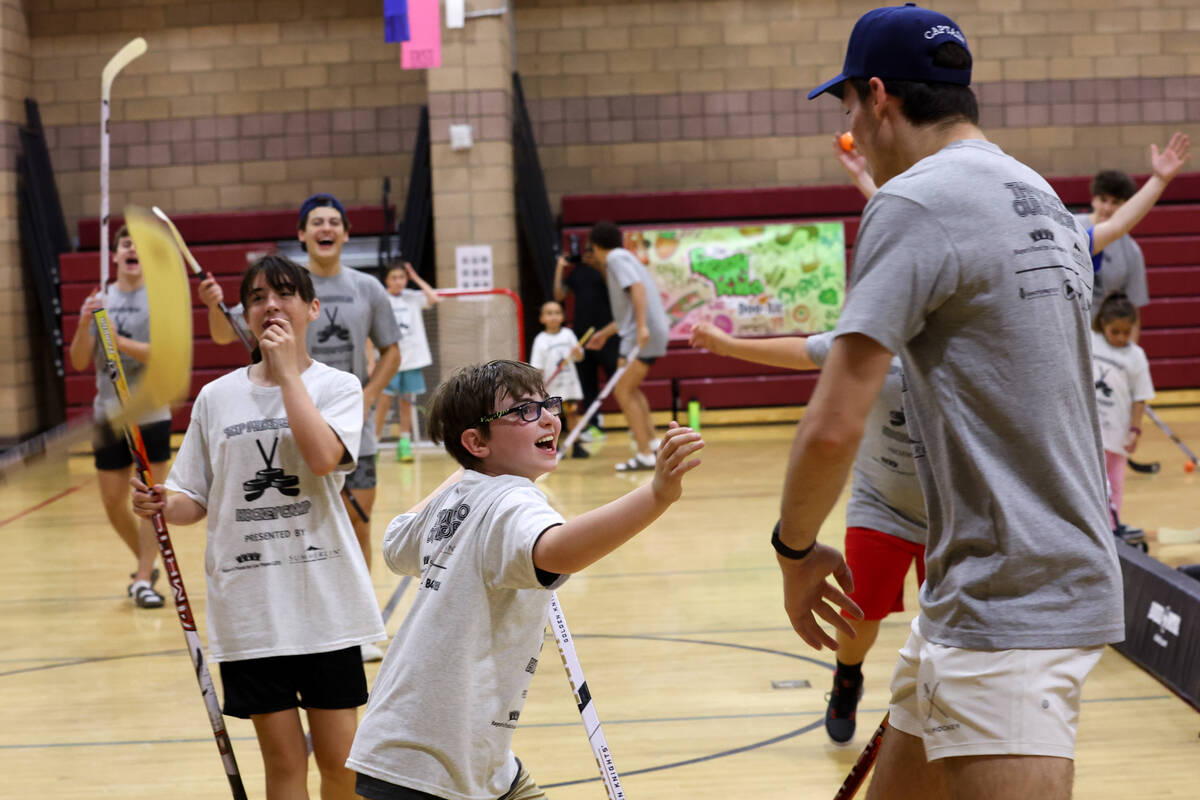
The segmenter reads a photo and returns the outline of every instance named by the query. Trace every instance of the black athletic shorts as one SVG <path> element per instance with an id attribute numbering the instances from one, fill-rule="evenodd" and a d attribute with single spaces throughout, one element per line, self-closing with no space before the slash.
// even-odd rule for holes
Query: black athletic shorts
<path id="1" fill-rule="evenodd" d="M 362 456 L 357 460 L 355 469 L 346 475 L 345 487 L 353 490 L 368 490 L 376 488 L 377 484 L 376 469 L 376 458 L 373 454 L 368 456 Z"/>
<path id="2" fill-rule="evenodd" d="M 224 714 L 245 719 L 252 715 L 272 713 L 293 708 L 340 709 L 359 707 L 367 702 L 368 694 L 360 647 L 355 646 L 336 651 L 290 656 L 281 656 L 223 662 L 219 664 L 224 692 Z"/>
<path id="3" fill-rule="evenodd" d="M 133 458 L 125 439 L 123 432 L 114 431 L 106 422 L 97 425 L 93 436 L 94 462 L 96 469 L 107 471 L 123 469 L 133 464 Z M 147 456 L 151 463 L 163 463 L 170 459 L 170 420 L 139 425 Z M 162 481 L 166 476 L 154 475 L 156 480 Z"/>

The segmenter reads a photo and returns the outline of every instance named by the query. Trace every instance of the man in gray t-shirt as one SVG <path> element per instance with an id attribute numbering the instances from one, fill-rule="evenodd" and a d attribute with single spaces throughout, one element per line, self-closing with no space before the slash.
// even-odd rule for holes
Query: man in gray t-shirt
<path id="1" fill-rule="evenodd" d="M 616 465 L 618 472 L 654 470 L 655 460 L 654 428 L 649 404 L 640 387 L 654 361 L 666 354 L 669 325 L 658 288 L 645 266 L 623 246 L 623 235 L 614 223 L 600 222 L 593 227 L 589 239 L 599 269 L 605 277 L 614 321 L 597 331 L 587 345 L 593 349 L 601 347 L 613 335 L 619 335 L 621 358 L 627 369 L 614 388 L 614 395 L 629 425 L 637 450 L 633 457 Z"/>
<path id="2" fill-rule="evenodd" d="M 855 246 L 852 284 L 828 359 L 791 451 L 776 547 L 783 576 L 785 607 L 796 631 L 813 646 L 833 643 L 816 616 L 842 627 L 828 600 L 849 608 L 848 598 L 824 580 L 829 574 L 850 585 L 840 553 L 815 542 L 819 527 L 833 505 L 853 459 L 867 415 L 895 354 L 900 355 L 908 390 L 909 429 L 930 527 L 920 613 L 893 676 L 890 721 L 872 785 L 906 798 L 942 781 L 949 796 L 1069 798 L 1081 687 L 1105 645 L 1124 635 L 1121 578 L 1105 510 L 1103 462 L 1090 372 L 1089 317 L 1092 277 L 1087 237 L 1044 179 L 991 144 L 978 127 L 978 106 L 970 88 L 971 56 L 958 24 L 941 14 L 909 5 L 869 11 L 851 33 L 843 72 L 809 94 L 831 91 L 840 98 L 855 141 L 880 188 L 865 210 Z M 954 768 L 936 769 L 929 761 L 953 758 Z"/>

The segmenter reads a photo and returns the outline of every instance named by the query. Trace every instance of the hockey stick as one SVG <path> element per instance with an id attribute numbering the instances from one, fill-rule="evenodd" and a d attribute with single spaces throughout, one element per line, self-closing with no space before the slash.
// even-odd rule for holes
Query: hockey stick
<path id="1" fill-rule="evenodd" d="M 579 419 L 566 438 L 558 451 L 557 457 L 560 462 L 565 454 L 570 449 L 586 427 L 588 422 L 598 409 L 604 400 L 611 392 L 624 372 L 637 356 L 638 350 L 636 346 L 626 358 L 626 363 L 615 371 L 603 388 L 598 396 Z"/>
<path id="2" fill-rule="evenodd" d="M 624 800 L 625 795 L 593 701 L 584 675 L 556 592 L 551 592 L 549 623 L 554 635 L 578 708 L 592 750 L 609 800 Z"/>
<path id="3" fill-rule="evenodd" d="M 883 736 L 888 726 L 890 713 L 888 712 L 883 719 L 854 765 L 851 769 L 835 796 L 834 800 L 850 800 L 854 797 L 876 760 L 881 744 Z"/>
<path id="4" fill-rule="evenodd" d="M 1157 539 L 1162 544 L 1180 544 L 1200 542 L 1200 528 L 1188 529 L 1181 529 L 1166 527 L 1160 527 L 1157 532 Z"/>
<path id="5" fill-rule="evenodd" d="M 126 210 L 126 220 L 138 249 L 151 309 L 150 332 L 151 347 L 146 372 L 157 363 L 174 363 L 185 379 L 168 394 L 173 400 L 186 388 L 190 370 L 192 349 L 190 299 L 186 276 L 178 259 L 178 253 L 165 230 L 145 211 L 131 208 Z M 204 655 L 189 600 L 162 512 L 155 514 L 152 520 L 165 570 L 173 591 L 175 606 L 221 759 L 235 800 L 247 798 Z M 95 312 L 99 340 L 102 344 L 117 395 L 123 406 L 131 400 L 116 343 L 116 337 L 105 309 Z M 139 478 L 147 487 L 155 485 L 136 417 L 127 419 L 124 429 Z"/>
<path id="6" fill-rule="evenodd" d="M 544 382 L 547 388 L 554 380 L 562 371 L 571 359 L 569 355 L 561 360 L 554 371 Z M 582 348 L 594 332 L 594 327 L 589 327 L 582 337 L 578 341 L 578 346 Z"/>
<path id="7" fill-rule="evenodd" d="M 1158 415 L 1148 404 L 1144 410 L 1150 418 L 1171 441 L 1173 441 L 1189 459 L 1193 466 L 1200 466 L 1196 456 Z"/>
<path id="8" fill-rule="evenodd" d="M 407 587 L 412 580 L 412 575 L 406 575 L 401 580 L 391 595 L 382 612 L 382 618 L 385 626 L 390 619 Z"/>
<path id="9" fill-rule="evenodd" d="M 349 488 L 343 484 L 342 493 L 347 502 L 353 507 L 363 523 L 370 523 L 369 517 L 357 499 Z"/>
<path id="10" fill-rule="evenodd" d="M 178 229 L 165 213 L 159 207 L 154 206 L 151 211 L 167 225 L 183 257 L 196 275 L 204 275 L 209 279 L 213 279 L 212 273 L 204 270 L 193 255 Z M 256 344 L 245 330 L 235 322 L 227 306 L 223 301 L 218 301 L 218 308 L 228 322 L 238 339 L 246 348 L 248 352 L 253 353 Z"/>
<path id="11" fill-rule="evenodd" d="M 1155 474 L 1159 472 L 1161 467 L 1160 462 L 1138 462 L 1130 458 L 1126 460 L 1129 468 L 1136 472 L 1148 474 Z"/>
<path id="12" fill-rule="evenodd" d="M 109 192 L 110 152 L 110 103 L 112 86 L 118 74 L 131 62 L 142 55 L 148 50 L 145 38 L 137 37 L 126 44 L 112 57 L 102 69 L 101 105 L 100 200 L 100 289 L 104 289 L 108 282 L 110 249 L 109 242 L 110 205 Z"/>

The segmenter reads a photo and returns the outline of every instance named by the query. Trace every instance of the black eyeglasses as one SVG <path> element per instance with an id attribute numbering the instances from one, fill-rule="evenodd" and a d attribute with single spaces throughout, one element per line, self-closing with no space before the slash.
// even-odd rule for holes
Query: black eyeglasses
<path id="1" fill-rule="evenodd" d="M 558 396 L 553 396 L 540 401 L 532 400 L 517 405 L 504 411 L 497 412 L 484 416 L 479 420 L 479 424 L 492 422 L 510 414 L 519 414 L 521 421 L 526 422 L 534 422 L 540 419 L 542 408 L 552 415 L 560 413 L 562 406 L 562 398 Z"/>

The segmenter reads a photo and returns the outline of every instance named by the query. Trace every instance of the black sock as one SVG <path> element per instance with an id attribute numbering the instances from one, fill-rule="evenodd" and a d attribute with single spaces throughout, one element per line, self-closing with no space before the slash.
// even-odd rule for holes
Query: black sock
<path id="1" fill-rule="evenodd" d="M 838 660 L 836 663 L 836 672 L 839 677 L 857 680 L 862 680 L 862 662 L 851 665 L 846 664 Z"/>

